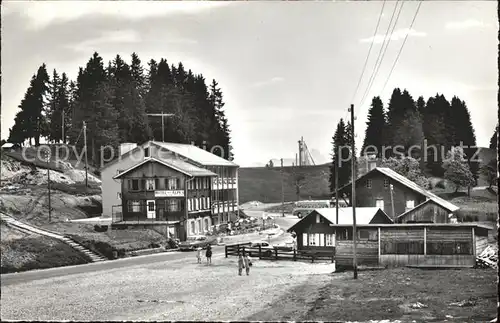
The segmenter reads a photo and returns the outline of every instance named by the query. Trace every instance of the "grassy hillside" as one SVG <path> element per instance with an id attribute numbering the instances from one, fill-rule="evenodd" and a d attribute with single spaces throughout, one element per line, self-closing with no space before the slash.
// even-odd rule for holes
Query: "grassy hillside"
<path id="1" fill-rule="evenodd" d="M 239 191 L 240 203 L 257 200 L 265 203 L 280 202 L 282 198 L 281 183 L 282 175 L 281 177 L 280 167 L 273 168 L 255 167 L 250 168 L 240 168 L 239 173 Z M 300 199 L 328 199 L 330 195 L 329 190 L 329 164 L 313 166 L 305 166 L 301 168 L 284 167 L 283 179 L 284 185 L 285 201 L 291 201 L 296 200 L 296 191 L 294 183 L 294 172 L 304 175 L 305 179 L 302 181 L 302 185 Z"/>
<path id="2" fill-rule="evenodd" d="M 269 168 L 261 167 L 256 167 L 244 168 L 239 169 L 239 190 L 240 203 L 244 203 L 250 201 L 260 201 L 266 203 L 281 202 L 282 197 L 281 186 L 281 176 L 280 167 Z M 329 189 L 329 177 L 330 175 L 329 164 L 325 164 L 314 166 L 304 166 L 296 172 L 305 176 L 301 190 L 300 199 L 327 199 L 331 196 Z M 296 200 L 296 196 L 294 182 L 294 167 L 284 167 L 284 183 L 285 201 L 292 201 Z M 479 153 L 480 167 L 496 156 L 496 151 L 488 148 L 481 148 Z M 479 173 L 478 186 L 488 186 L 482 174 Z M 358 165 L 360 174 L 364 172 L 366 164 Z"/>

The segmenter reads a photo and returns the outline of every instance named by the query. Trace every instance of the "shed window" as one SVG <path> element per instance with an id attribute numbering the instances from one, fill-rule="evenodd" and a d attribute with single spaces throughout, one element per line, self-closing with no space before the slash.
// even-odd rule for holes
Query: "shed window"
<path id="1" fill-rule="evenodd" d="M 316 234 L 318 237 L 318 246 L 324 246 L 325 244 L 325 235 L 322 233 L 318 234 Z"/>
<path id="2" fill-rule="evenodd" d="M 468 255 L 472 255 L 472 247 L 470 242 L 427 242 L 427 254 L 432 255 L 453 255 L 457 254 Z"/>
<path id="3" fill-rule="evenodd" d="M 389 186 L 389 180 L 388 179 L 384 179 L 384 189 L 387 189 Z"/>
<path id="4" fill-rule="evenodd" d="M 332 234 L 325 234 L 325 246 L 334 246 L 334 235 Z"/>
<path id="5" fill-rule="evenodd" d="M 378 231 L 373 229 L 372 230 L 362 229 L 358 231 L 359 235 L 359 239 L 361 240 L 378 241 Z"/>
<path id="6" fill-rule="evenodd" d="M 414 207 L 414 200 L 407 200 L 406 203 L 406 209 L 413 209 Z"/>
<path id="7" fill-rule="evenodd" d="M 360 230 L 359 233 L 359 238 L 362 240 L 368 240 L 369 238 L 369 231 L 365 230 Z"/>
<path id="8" fill-rule="evenodd" d="M 367 180 L 366 181 L 366 188 L 371 189 L 372 187 L 372 181 L 373 180 L 369 179 Z"/>
<path id="9" fill-rule="evenodd" d="M 148 147 L 144 149 L 144 157 L 150 157 L 149 151 L 149 147 Z"/>
<path id="10" fill-rule="evenodd" d="M 308 244 L 308 235 L 307 233 L 303 233 L 302 236 L 302 244 L 303 246 L 307 246 Z"/>
<path id="11" fill-rule="evenodd" d="M 338 229 L 337 232 L 337 239 L 340 240 L 349 240 L 348 230 L 346 229 Z"/>
<path id="12" fill-rule="evenodd" d="M 406 254 L 404 255 L 413 254 L 424 254 L 424 246 L 423 241 L 382 241 L 381 252 L 383 254 Z"/>
<path id="13" fill-rule="evenodd" d="M 323 218 L 320 214 L 316 214 L 316 223 L 323 223 L 324 221 L 323 222 Z"/>
<path id="14" fill-rule="evenodd" d="M 384 200 L 382 199 L 377 199 L 376 202 L 376 207 L 381 209 L 383 212 L 384 208 Z"/>

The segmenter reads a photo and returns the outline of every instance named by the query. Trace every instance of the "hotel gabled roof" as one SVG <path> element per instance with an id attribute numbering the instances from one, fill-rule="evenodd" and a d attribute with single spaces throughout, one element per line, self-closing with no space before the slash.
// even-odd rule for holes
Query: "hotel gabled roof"
<path id="1" fill-rule="evenodd" d="M 118 179 L 133 170 L 149 162 L 156 162 L 165 166 L 171 168 L 184 174 L 191 177 L 200 176 L 218 176 L 212 172 L 207 170 L 193 165 L 178 159 L 164 159 L 160 160 L 152 157 L 148 157 L 141 162 L 133 166 L 117 175 L 112 178 Z"/>

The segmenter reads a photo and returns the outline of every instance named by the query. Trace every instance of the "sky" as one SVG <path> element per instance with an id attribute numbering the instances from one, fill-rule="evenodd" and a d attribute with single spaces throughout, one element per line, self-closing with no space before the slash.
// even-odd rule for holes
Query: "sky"
<path id="1" fill-rule="evenodd" d="M 355 114 L 356 146 L 362 145 L 369 106 L 372 96 L 380 96 L 386 106 L 393 88 L 407 89 L 416 100 L 421 94 L 425 99 L 441 92 L 449 101 L 455 95 L 467 103 L 479 146 L 487 146 L 497 123 L 497 64 L 498 24 L 495 1 L 423 1 L 411 29 L 419 1 L 336 1 L 303 1 L 195 2 L 111 1 L 107 2 L 85 1 L 2 1 L 1 100 L 2 111 L 1 138 L 7 138 L 20 102 L 32 76 L 42 63 L 46 63 L 50 74 L 53 68 L 75 80 L 79 66 L 84 66 L 95 50 L 107 61 L 119 54 L 129 62 L 132 52 L 137 52 L 144 65 L 151 59 L 165 58 L 171 64 L 182 62 L 185 68 L 204 75 L 208 84 L 214 78 L 223 90 L 227 116 L 232 130 L 232 143 L 236 162 L 241 166 L 260 166 L 275 158 L 295 159 L 299 139 L 303 137 L 317 165 L 330 160 L 332 138 L 338 121 L 349 117 L 347 109 L 353 103 Z M 371 88 L 368 84 L 388 30 L 388 47 L 374 76 Z M 393 32 L 388 27 L 395 8 L 397 13 L 402 7 Z M 407 38 L 392 75 L 390 71 L 407 34 Z M 383 10 L 377 34 L 373 39 L 382 6 Z M 372 42 L 372 49 L 363 73 L 363 68 Z"/>

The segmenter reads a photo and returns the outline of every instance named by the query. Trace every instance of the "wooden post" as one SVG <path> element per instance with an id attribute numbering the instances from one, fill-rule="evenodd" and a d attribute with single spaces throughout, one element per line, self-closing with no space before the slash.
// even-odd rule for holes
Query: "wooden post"
<path id="1" fill-rule="evenodd" d="M 357 256 L 356 254 L 357 244 L 356 215 L 356 194 L 355 190 L 356 182 L 355 184 L 356 178 L 356 167 L 355 144 L 355 140 L 354 123 L 355 119 L 354 114 L 354 106 L 352 103 L 350 108 L 351 118 L 351 184 L 352 188 L 351 201 L 353 217 L 353 274 L 354 272 L 353 278 L 357 279 L 358 274 L 357 269 Z"/>
<path id="2" fill-rule="evenodd" d="M 424 256 L 427 255 L 427 242 L 426 244 L 427 240 L 427 229 L 424 225 Z"/>
<path id="3" fill-rule="evenodd" d="M 378 262 L 380 266 L 381 250 L 381 229 L 382 228 L 378 227 Z"/>
<path id="4" fill-rule="evenodd" d="M 293 253 L 293 261 L 296 261 L 296 251 L 294 248 Z"/>
<path id="5" fill-rule="evenodd" d="M 226 244 L 225 249 L 225 258 L 229 257 L 228 256 L 228 247 Z"/>
<path id="6" fill-rule="evenodd" d="M 274 252 L 275 250 L 275 260 L 278 260 L 278 251 L 275 247 Z"/>
<path id="7" fill-rule="evenodd" d="M 474 227 L 470 228 L 472 229 L 472 249 L 474 250 L 472 250 L 474 258 L 474 261 L 476 261 L 477 254 L 476 253 L 476 244 L 475 229 Z"/>
<path id="8" fill-rule="evenodd" d="M 259 249 L 259 259 L 261 259 L 261 247 L 260 243 L 258 247 Z"/>

